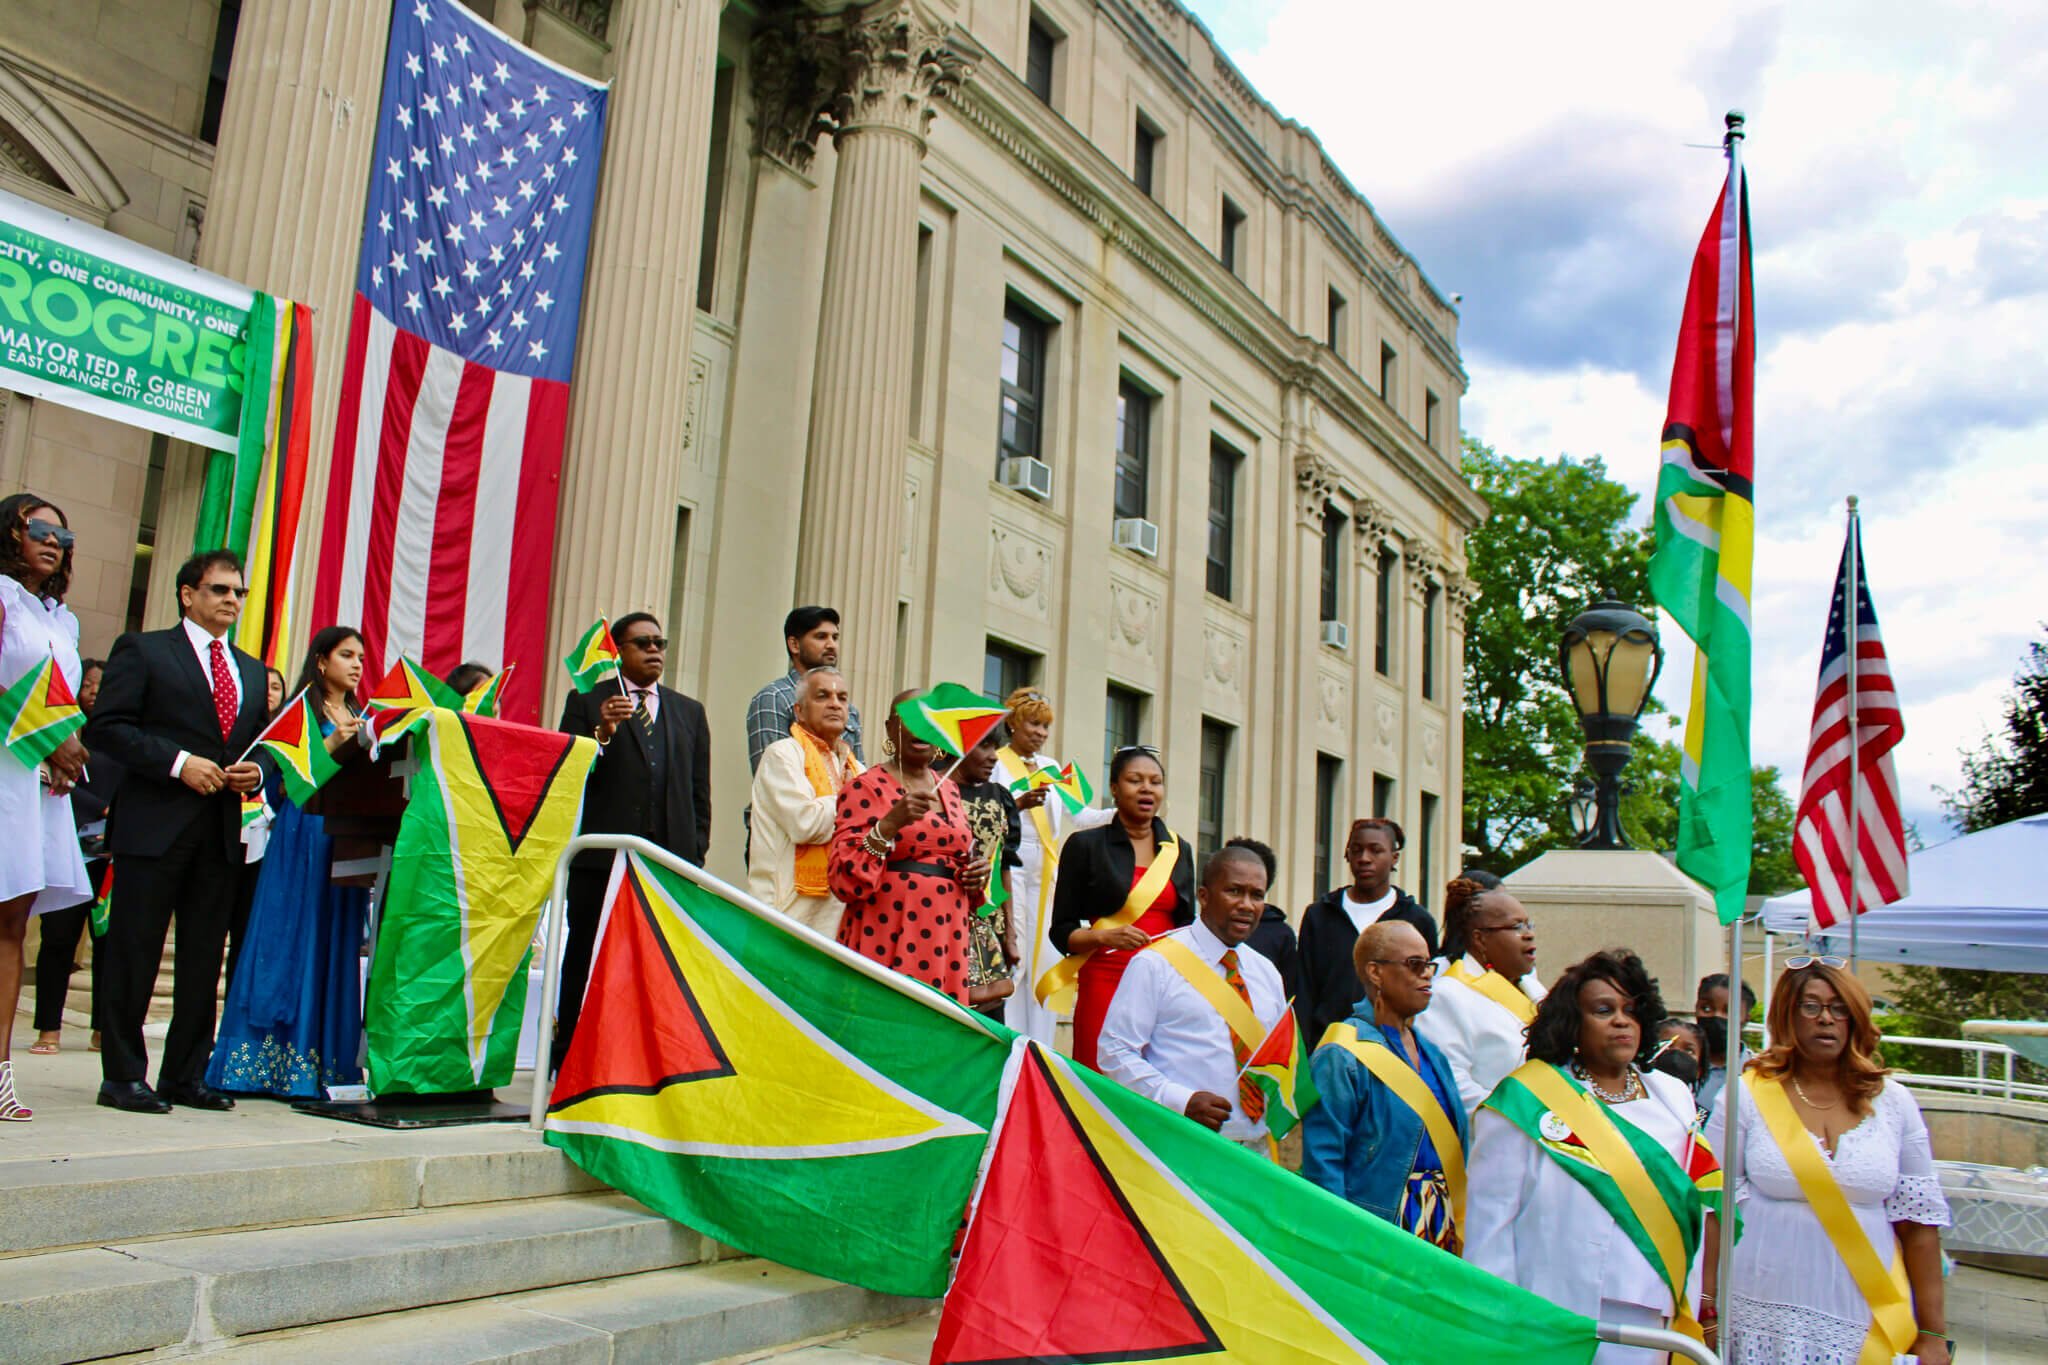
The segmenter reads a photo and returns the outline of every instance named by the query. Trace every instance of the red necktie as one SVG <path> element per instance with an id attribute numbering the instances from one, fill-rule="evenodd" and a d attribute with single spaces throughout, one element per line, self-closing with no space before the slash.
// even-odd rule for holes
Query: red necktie
<path id="1" fill-rule="evenodd" d="M 1266 1103 L 1265 1094 L 1249 1076 L 1239 1076 L 1239 1107 L 1249 1121 L 1256 1123 L 1263 1119 Z M 1226 982 L 1244 1001 L 1248 1009 L 1253 1008 L 1248 990 L 1239 969 L 1239 961 L 1234 949 L 1227 949 L 1221 959 Z M 1232 1031 L 1234 1060 L 1241 1072 L 1250 1057 L 1250 1049 Z"/>
<path id="2" fill-rule="evenodd" d="M 231 735 L 238 707 L 234 683 L 228 668 L 224 645 L 218 639 L 211 641 L 210 650 L 213 695 L 218 720 L 224 742 Z"/>

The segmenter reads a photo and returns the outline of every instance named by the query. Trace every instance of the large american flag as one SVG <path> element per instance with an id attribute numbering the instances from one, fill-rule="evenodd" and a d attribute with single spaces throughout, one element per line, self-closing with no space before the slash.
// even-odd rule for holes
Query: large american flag
<path id="1" fill-rule="evenodd" d="M 398 0 L 393 15 L 338 414 L 313 621 L 356 625 L 367 644 L 366 678 L 378 678 L 402 654 L 441 675 L 469 657 L 494 667 L 544 659 L 560 462 L 608 91 L 517 45 L 453 0 Z M 515 672 L 502 711 L 509 719 L 534 720 L 545 667 Z"/>
<path id="2" fill-rule="evenodd" d="M 1823 648 L 1809 750 L 1794 828 L 1794 856 L 1810 887 L 1813 919 L 1821 929 L 1907 895 L 1907 863 L 1898 787 L 1891 751 L 1903 737 L 1904 727 L 1863 566 L 1859 524 L 1852 524 L 1845 542 Z M 1858 844 L 1857 891 L 1853 913 L 1849 883 L 1850 677 L 1844 596 L 1853 565 L 1855 582 L 1856 640 L 1855 664 Z"/>

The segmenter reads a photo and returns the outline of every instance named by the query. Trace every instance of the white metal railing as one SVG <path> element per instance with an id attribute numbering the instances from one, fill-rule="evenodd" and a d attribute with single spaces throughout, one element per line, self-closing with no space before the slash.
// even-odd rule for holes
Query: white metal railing
<path id="1" fill-rule="evenodd" d="M 1994 1042 L 1885 1034 L 1883 1042 L 1974 1054 L 1974 1074 L 1946 1075 L 1895 1070 L 1892 1074 L 1909 1087 L 1948 1090 L 1999 1098 L 2048 1102 L 2048 1086 L 2015 1080 L 2014 1066 L 2019 1054 L 2009 1046 Z M 1987 1072 L 1987 1059 L 2002 1059 L 1999 1075 Z M 1762 1035 L 1762 1024 L 1750 1023 L 1745 1026 L 1745 1032 Z"/>

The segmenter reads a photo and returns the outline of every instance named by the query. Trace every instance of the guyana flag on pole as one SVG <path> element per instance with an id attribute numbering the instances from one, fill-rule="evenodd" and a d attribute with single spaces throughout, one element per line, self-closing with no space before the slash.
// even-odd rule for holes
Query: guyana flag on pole
<path id="1" fill-rule="evenodd" d="M 8 751 L 32 771 L 85 724 L 85 716 L 51 655 L 0 694 L 0 734 Z"/>
<path id="2" fill-rule="evenodd" d="M 1041 787 L 1049 787 L 1056 792 L 1070 813 L 1078 813 L 1093 802 L 1095 794 L 1091 784 L 1084 771 L 1071 761 L 1064 768 L 1056 769 L 1048 767 L 1038 769 L 1017 780 L 1009 789 L 1014 793 L 1020 793 Z"/>
<path id="3" fill-rule="evenodd" d="M 259 734 L 250 749 L 262 749 L 274 760 L 291 801 L 302 806 L 341 768 L 329 752 L 308 690 L 303 688 Z"/>
<path id="4" fill-rule="evenodd" d="M 460 709 L 469 713 L 492 718 L 497 717 L 505 685 L 516 665 L 508 663 L 502 671 L 483 680 L 461 698 Z"/>
<path id="5" fill-rule="evenodd" d="M 414 750 L 423 756 L 399 830 L 364 1008 L 369 1082 L 376 1092 L 446 1093 L 493 1087 L 510 1082 L 525 1000 L 526 964 L 538 915 L 550 892 L 557 859 L 577 827 L 585 779 L 597 752 L 595 740 L 436 708 L 429 713 Z"/>
<path id="6" fill-rule="evenodd" d="M 600 617 L 578 640 L 563 660 L 576 691 L 587 693 L 607 677 L 616 675 L 619 657 L 607 618 Z"/>
<path id="7" fill-rule="evenodd" d="M 1321 1098 L 1311 1076 L 1309 1054 L 1300 1035 L 1291 999 L 1279 1022 L 1269 1032 L 1247 1060 L 1242 1074 L 1256 1085 L 1266 1096 L 1265 1122 L 1275 1142 L 1284 1137 Z"/>
<path id="8" fill-rule="evenodd" d="M 1696 658 L 1681 759 L 1677 866 L 1712 892 L 1723 924 L 1741 916 L 1752 855 L 1752 783 L 1749 753 L 1751 698 L 1751 583 L 1754 535 L 1752 413 L 1754 354 L 1750 239 L 1739 121 L 1730 116 L 1727 179 L 1694 258 L 1673 367 L 1655 508 L 1655 547 L 1648 573 L 1656 601 L 1696 644 Z"/>
<path id="9" fill-rule="evenodd" d="M 957 683 L 941 683 L 930 692 L 906 699 L 897 706 L 896 713 L 908 732 L 956 759 L 972 749 L 1001 722 L 1007 713 L 1004 707 L 989 705 L 984 695 Z"/>
<path id="10" fill-rule="evenodd" d="M 370 712 L 364 717 L 366 746 L 374 758 L 383 747 L 418 728 L 433 709 L 467 710 L 466 699 L 410 658 L 401 656 L 366 698 Z"/>

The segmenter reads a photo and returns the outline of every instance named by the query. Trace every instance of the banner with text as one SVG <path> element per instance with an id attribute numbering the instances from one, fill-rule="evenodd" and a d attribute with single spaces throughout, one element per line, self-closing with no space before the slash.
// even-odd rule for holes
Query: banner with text
<path id="1" fill-rule="evenodd" d="M 243 286 L 0 190 L 0 386 L 223 451 L 235 451 L 242 414 L 246 339 L 253 292 Z"/>

